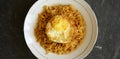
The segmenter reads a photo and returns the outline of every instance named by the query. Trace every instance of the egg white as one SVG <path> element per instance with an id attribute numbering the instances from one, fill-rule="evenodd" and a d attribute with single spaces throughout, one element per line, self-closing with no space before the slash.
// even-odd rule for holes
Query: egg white
<path id="1" fill-rule="evenodd" d="M 50 40 L 54 41 L 55 42 L 62 43 L 66 43 L 70 41 L 71 39 L 72 26 L 71 28 L 69 24 L 67 28 L 67 29 L 63 31 L 58 31 L 53 28 L 50 22 L 49 21 L 46 27 L 47 31 L 46 29 L 46 33 Z"/>

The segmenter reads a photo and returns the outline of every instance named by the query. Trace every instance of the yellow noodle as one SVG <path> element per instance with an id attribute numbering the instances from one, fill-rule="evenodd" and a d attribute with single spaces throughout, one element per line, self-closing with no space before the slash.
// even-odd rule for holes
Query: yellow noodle
<path id="1" fill-rule="evenodd" d="M 58 4 L 60 5 L 49 6 L 45 6 L 43 12 L 41 12 L 38 16 L 38 20 L 37 25 L 34 32 L 35 32 L 35 34 L 37 42 L 39 42 L 42 47 L 46 50 L 46 53 L 53 52 L 51 53 L 62 54 L 67 54 L 75 50 L 82 42 L 84 38 L 86 31 L 86 26 L 85 21 L 83 17 L 78 10 L 76 10 L 73 6 L 69 5 L 64 5 Z M 69 43 L 58 43 L 50 41 L 45 33 L 46 25 L 49 20 L 56 15 L 62 15 L 62 16 L 67 18 L 67 20 L 69 20 L 74 28 L 74 34 L 73 32 L 74 36 L 73 34 L 72 39 Z"/>

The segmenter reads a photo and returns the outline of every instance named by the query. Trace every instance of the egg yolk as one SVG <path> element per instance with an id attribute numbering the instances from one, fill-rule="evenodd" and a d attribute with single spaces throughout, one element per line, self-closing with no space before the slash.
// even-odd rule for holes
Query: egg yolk
<path id="1" fill-rule="evenodd" d="M 52 23 L 52 27 L 57 31 L 62 32 L 66 30 L 69 24 L 69 22 L 64 18 L 60 16 L 57 16 L 53 19 Z"/>

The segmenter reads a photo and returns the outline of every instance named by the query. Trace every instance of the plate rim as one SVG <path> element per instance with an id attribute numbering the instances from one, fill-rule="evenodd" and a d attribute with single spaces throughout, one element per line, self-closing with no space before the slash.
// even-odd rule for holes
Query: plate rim
<path id="1" fill-rule="evenodd" d="M 81 1 L 86 4 L 89 9 L 89 13 L 90 11 L 92 15 L 91 17 L 93 17 L 96 25 L 92 25 L 96 27 L 95 30 L 96 28 L 96 34 L 94 38 L 93 43 L 87 52 L 87 53 L 84 54 L 83 57 L 84 58 L 90 53 L 94 46 L 97 40 L 98 32 L 98 26 L 97 19 L 95 14 L 88 3 L 86 1 L 82 0 L 77 0 L 75 1 L 81 2 Z M 33 53 L 33 48 L 30 46 L 25 37 L 25 31 L 24 34 L 25 41 L 27 45 L 32 53 L 33 54 L 38 58 L 38 57 L 35 52 L 35 50 Z M 27 17 L 28 14 L 30 10 L 34 5 L 36 3 L 39 1 L 41 0 L 39 0 L 35 2 L 31 7 L 28 12 L 26 16 Z M 24 20 L 24 24 L 25 26 L 25 22 Z M 26 21 L 26 17 L 25 19 Z M 23 25 L 23 27 L 24 27 L 24 26 Z M 24 29 L 23 30 L 24 32 Z M 90 46 L 90 45 L 89 44 L 89 46 Z M 78 56 L 78 58 L 79 58 L 79 57 Z"/>

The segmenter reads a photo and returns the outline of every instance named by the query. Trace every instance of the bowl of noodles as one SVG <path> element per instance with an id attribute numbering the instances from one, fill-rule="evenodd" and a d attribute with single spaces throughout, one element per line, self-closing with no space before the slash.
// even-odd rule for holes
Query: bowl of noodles
<path id="1" fill-rule="evenodd" d="M 88 4 L 83 0 L 40 0 L 33 4 L 33 5 L 30 9 L 25 19 L 24 28 L 24 32 L 25 40 L 29 48 L 34 55 L 39 59 L 82 59 L 86 57 L 91 51 L 92 50 L 97 39 L 98 32 L 98 28 L 97 21 L 96 17 L 94 13 Z"/>

